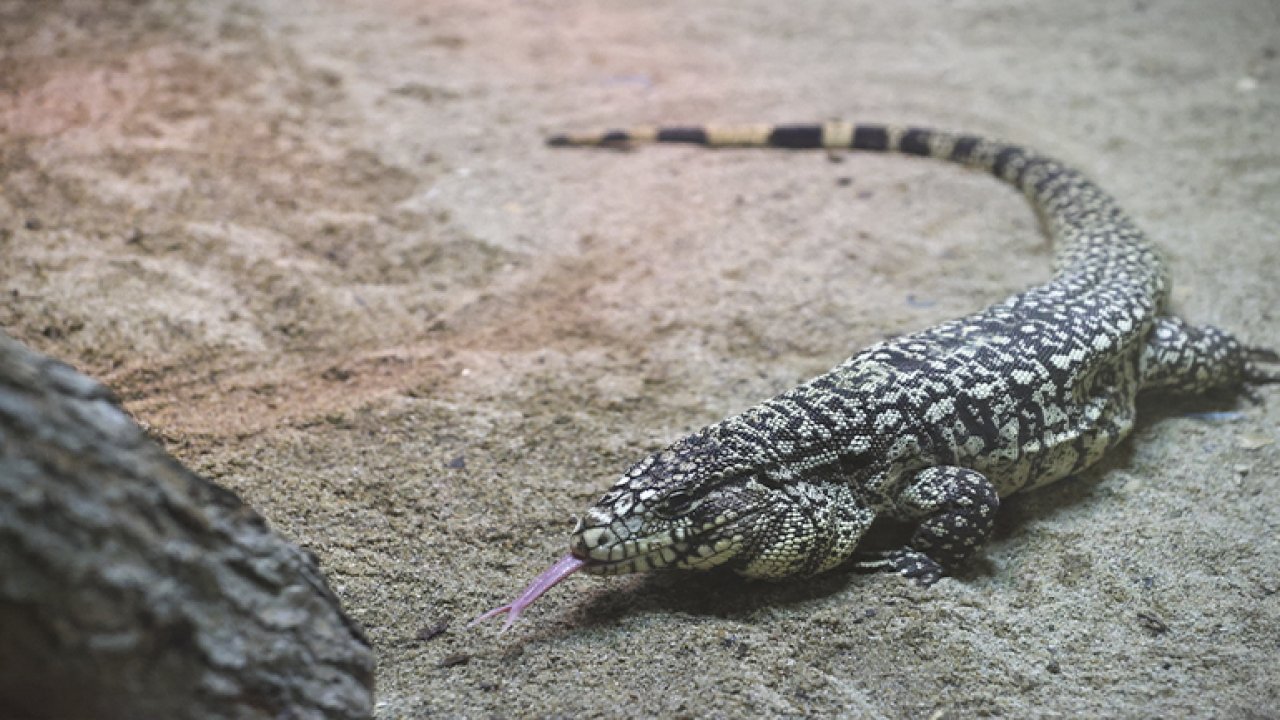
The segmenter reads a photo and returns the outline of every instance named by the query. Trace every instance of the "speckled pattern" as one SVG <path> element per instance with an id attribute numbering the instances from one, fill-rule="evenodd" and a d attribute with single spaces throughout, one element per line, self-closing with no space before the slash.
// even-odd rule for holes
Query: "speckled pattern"
<path id="1" fill-rule="evenodd" d="M 698 431 L 636 464 L 586 513 L 571 537 L 572 554 L 586 560 L 585 572 L 610 575 L 667 567 L 703 569 L 726 564 L 748 577 L 778 578 L 822 572 L 854 558 L 862 568 L 892 570 L 929 585 L 974 554 L 990 534 L 999 497 L 1050 483 L 1091 466 L 1128 434 L 1134 423 L 1136 398 L 1142 390 L 1200 393 L 1278 379 L 1252 364 L 1275 354 L 1245 348 L 1230 335 L 1214 328 L 1192 328 L 1165 314 L 1167 282 L 1162 264 L 1143 234 L 1104 191 L 1073 168 L 1014 145 L 929 130 L 831 122 L 817 125 L 645 129 L 552 137 L 552 146 L 605 146 L 647 142 L 689 142 L 711 146 L 851 149 L 928 156 L 988 171 L 1021 190 L 1036 208 L 1057 246 L 1054 279 L 970 316 L 871 346 L 830 371 L 757 406 Z M 880 515 L 919 524 L 907 546 L 873 554 L 858 551 L 859 539 Z"/>

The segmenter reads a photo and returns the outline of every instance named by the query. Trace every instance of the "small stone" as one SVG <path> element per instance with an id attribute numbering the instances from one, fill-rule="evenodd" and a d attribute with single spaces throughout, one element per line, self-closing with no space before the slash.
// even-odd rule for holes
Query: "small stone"
<path id="1" fill-rule="evenodd" d="M 350 379 L 354 374 L 351 370 L 337 366 L 333 366 L 324 371 L 321 375 L 322 379 L 337 382 L 344 382 Z"/>
<path id="2" fill-rule="evenodd" d="M 415 638 L 420 641 L 429 641 L 443 634 L 448 627 L 448 620 L 443 620 L 433 625 L 422 627 L 416 634 Z"/>
<path id="3" fill-rule="evenodd" d="M 1160 635 L 1168 632 L 1169 628 L 1161 619 L 1154 614 L 1149 612 L 1138 612 L 1137 617 L 1143 627 L 1154 635 Z"/>
<path id="4" fill-rule="evenodd" d="M 443 668 L 453 667 L 468 664 L 472 656 L 465 653 L 456 653 L 445 657 L 438 662 L 439 666 Z"/>

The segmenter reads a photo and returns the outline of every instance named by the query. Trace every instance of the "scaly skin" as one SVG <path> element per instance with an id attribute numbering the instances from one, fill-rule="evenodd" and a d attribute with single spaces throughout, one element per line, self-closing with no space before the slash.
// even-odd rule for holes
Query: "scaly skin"
<path id="1" fill-rule="evenodd" d="M 508 626 L 535 597 L 575 570 L 609 576 L 666 567 L 700 569 L 729 565 L 745 576 L 774 579 L 818 573 L 852 560 L 860 567 L 895 571 L 928 585 L 977 552 L 990 533 L 1000 498 L 1077 473 L 1100 459 L 1132 430 L 1136 399 L 1142 391 L 1194 394 L 1280 380 L 1256 368 L 1254 361 L 1275 361 L 1275 353 L 1246 347 L 1215 328 L 1192 328 L 1165 313 L 1168 287 L 1163 266 L 1145 237 L 1104 191 L 1076 170 L 1017 146 L 929 130 L 830 123 L 823 125 L 645 129 L 552 137 L 552 146 L 611 146 L 645 142 L 690 142 L 718 147 L 845 148 L 927 156 L 984 170 L 1024 191 L 1056 243 L 1054 279 L 967 317 L 871 346 L 831 370 L 783 394 L 677 441 L 632 466 L 586 514 L 572 533 L 569 554 L 517 601 L 483 617 L 510 611 Z M 908 546 L 872 555 L 858 552 L 858 541 L 875 518 L 885 516 L 917 524 Z"/>

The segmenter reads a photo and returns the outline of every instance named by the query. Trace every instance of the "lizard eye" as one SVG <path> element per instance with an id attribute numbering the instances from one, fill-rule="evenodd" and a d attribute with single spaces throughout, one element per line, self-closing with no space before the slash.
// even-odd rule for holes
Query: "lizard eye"
<path id="1" fill-rule="evenodd" d="M 680 516 L 690 510 L 694 503 L 695 497 L 687 492 L 678 490 L 669 494 L 659 501 L 654 511 L 659 515 L 668 518 L 672 518 Z"/>

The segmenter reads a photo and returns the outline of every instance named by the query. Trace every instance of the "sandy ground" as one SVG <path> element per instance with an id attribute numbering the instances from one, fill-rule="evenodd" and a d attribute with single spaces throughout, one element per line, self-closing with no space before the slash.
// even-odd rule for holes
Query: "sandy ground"
<path id="1" fill-rule="evenodd" d="M 381 716 L 967 716 L 1276 717 L 1280 703 L 1280 394 L 1268 388 L 1265 405 L 1148 406 L 1134 438 L 1100 469 L 1006 504 L 995 542 L 969 572 L 924 591 L 893 577 L 836 572 L 808 582 L 765 586 L 714 574 L 570 580 L 538 603 L 513 633 L 462 628 L 468 618 L 507 599 L 563 551 L 571 520 L 641 454 L 821 371 L 864 344 L 976 309 L 1048 276 L 1049 249 L 1028 206 L 994 179 L 906 158 L 661 148 L 628 154 L 547 150 L 545 132 L 642 122 L 869 120 L 918 123 L 987 133 L 1028 144 L 1079 165 L 1115 194 L 1167 253 L 1182 315 L 1228 327 L 1254 343 L 1280 348 L 1280 135 L 1280 7 L 1270 0 L 1086 2 L 655 2 L 410 0 L 210 2 L 0 0 L 0 327 L 111 384 L 136 416 L 187 464 L 244 496 L 283 533 L 317 552 L 337 592 L 377 645 Z"/>

